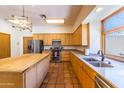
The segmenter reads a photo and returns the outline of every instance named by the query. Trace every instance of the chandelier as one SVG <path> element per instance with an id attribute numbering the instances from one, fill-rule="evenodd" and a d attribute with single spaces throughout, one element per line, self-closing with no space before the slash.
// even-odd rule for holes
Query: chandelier
<path id="1" fill-rule="evenodd" d="M 18 29 L 22 31 L 23 30 L 27 30 L 32 31 L 32 23 L 30 19 L 29 21 L 29 18 L 25 16 L 25 15 L 24 4 L 23 7 L 23 15 L 21 16 L 10 15 L 12 16 L 6 20 L 14 25 L 11 27 L 20 28 Z"/>

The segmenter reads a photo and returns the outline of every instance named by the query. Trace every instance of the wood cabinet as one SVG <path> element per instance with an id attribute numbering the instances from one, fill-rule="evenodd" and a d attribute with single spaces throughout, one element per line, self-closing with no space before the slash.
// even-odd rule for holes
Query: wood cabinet
<path id="1" fill-rule="evenodd" d="M 88 46 L 89 48 L 89 37 L 90 39 L 89 34 L 89 24 L 82 24 L 82 45 L 84 46 Z"/>
<path id="2" fill-rule="evenodd" d="M 68 50 L 62 50 L 61 54 L 62 52 L 61 56 L 62 54 L 62 61 L 70 61 L 70 51 Z"/>
<path id="3" fill-rule="evenodd" d="M 10 35 L 9 34 L 1 33 L 0 34 L 0 58 L 3 58 L 10 57 Z"/>
<path id="4" fill-rule="evenodd" d="M 94 70 L 93 70 L 83 62 L 76 56 L 72 53 L 71 54 L 71 61 L 74 71 L 78 78 L 82 87 L 85 88 L 95 88 L 95 78 L 96 74 Z"/>
<path id="5" fill-rule="evenodd" d="M 73 45 L 82 45 L 82 25 L 80 25 L 73 34 Z"/>
<path id="6" fill-rule="evenodd" d="M 84 82 L 82 83 L 84 83 L 83 87 L 88 88 L 95 88 L 95 78 L 96 74 L 90 67 L 85 64 L 84 63 L 83 71 L 84 69 L 84 74 L 85 72 L 83 79 L 84 77 Z"/>
<path id="7" fill-rule="evenodd" d="M 73 39 L 72 39 L 73 41 L 73 45 L 77 45 L 88 46 L 89 44 L 89 24 L 81 24 L 75 31 L 73 34 L 72 38 L 73 37 Z"/>
<path id="8" fill-rule="evenodd" d="M 60 34 L 35 34 L 33 35 L 33 39 L 45 40 L 44 41 L 44 45 L 52 45 L 52 40 L 57 39 L 61 40 L 61 44 L 64 45 L 73 45 L 72 42 L 72 34 L 70 33 L 62 33 Z"/>
<path id="9" fill-rule="evenodd" d="M 90 45 L 89 44 L 89 24 L 82 24 L 73 32 L 75 33 L 65 33 L 57 34 L 59 33 L 53 34 L 55 33 L 49 34 L 50 33 L 40 34 L 35 34 L 33 35 L 33 39 L 45 40 L 44 41 L 44 45 L 52 45 L 52 40 L 57 39 L 61 40 L 61 44 L 64 45 L 70 45 L 83 46 L 81 45 L 86 46 Z"/>

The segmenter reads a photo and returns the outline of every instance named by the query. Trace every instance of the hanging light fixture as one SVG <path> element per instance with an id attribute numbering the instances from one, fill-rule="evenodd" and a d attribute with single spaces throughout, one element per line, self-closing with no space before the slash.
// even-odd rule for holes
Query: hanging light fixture
<path id="1" fill-rule="evenodd" d="M 23 30 L 27 30 L 32 31 L 32 23 L 30 19 L 29 21 L 29 18 L 25 16 L 24 4 L 23 6 L 23 15 L 22 16 L 18 16 L 12 15 L 9 19 L 8 17 L 7 21 L 13 24 L 13 27 L 18 28 L 22 31 Z"/>

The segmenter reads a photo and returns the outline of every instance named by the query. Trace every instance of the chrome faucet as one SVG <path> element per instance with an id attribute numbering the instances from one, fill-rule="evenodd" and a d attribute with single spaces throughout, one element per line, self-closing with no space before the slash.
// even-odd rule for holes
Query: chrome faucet
<path id="1" fill-rule="evenodd" d="M 100 50 L 97 52 L 98 53 L 96 54 L 101 56 L 101 61 L 104 61 L 105 56 L 104 55 L 102 50 Z"/>

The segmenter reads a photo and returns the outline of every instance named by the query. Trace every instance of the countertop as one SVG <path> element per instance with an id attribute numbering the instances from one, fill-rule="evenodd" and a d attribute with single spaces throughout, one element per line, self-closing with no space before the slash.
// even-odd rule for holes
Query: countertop
<path id="1" fill-rule="evenodd" d="M 16 57 L 12 57 L 1 59 L 0 60 L 0 73 L 3 72 L 10 72 L 21 73 L 35 64 L 42 60 L 46 57 L 49 56 L 49 53 L 47 52 L 40 54 L 25 54 L 21 56 Z"/>
<path id="2" fill-rule="evenodd" d="M 103 62 L 107 63 L 109 61 L 112 63 L 110 64 L 114 67 L 107 68 L 109 67 L 95 67 L 93 66 L 83 59 L 83 57 L 87 57 L 85 56 L 81 53 L 76 51 L 72 51 L 73 54 L 77 56 L 81 61 L 82 59 L 82 62 L 84 62 L 89 66 L 98 74 L 108 81 L 110 83 L 116 87 L 120 88 L 124 88 L 124 63 L 117 61 L 111 59 L 105 58 L 105 61 Z M 100 58 L 101 57 L 90 55 L 92 56 L 86 56 L 89 57 L 95 58 L 99 60 Z"/>

